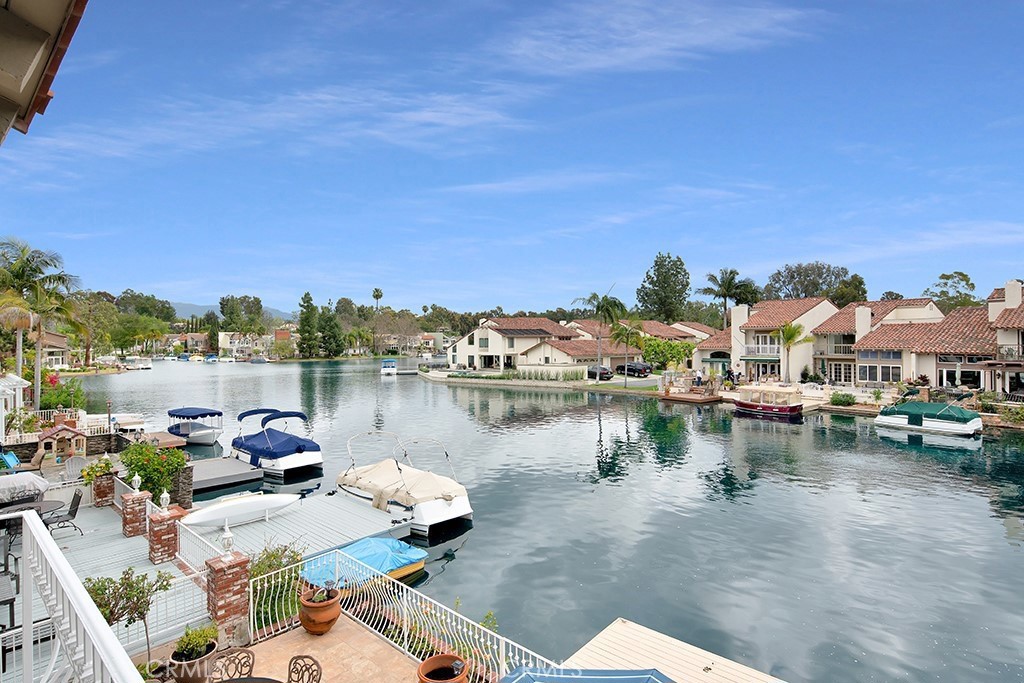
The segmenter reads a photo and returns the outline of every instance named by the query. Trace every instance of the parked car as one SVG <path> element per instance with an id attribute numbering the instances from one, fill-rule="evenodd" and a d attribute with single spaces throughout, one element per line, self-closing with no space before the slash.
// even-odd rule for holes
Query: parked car
<path id="1" fill-rule="evenodd" d="M 651 367 L 649 364 L 638 362 L 630 362 L 624 365 L 621 364 L 616 366 L 615 373 L 620 375 L 625 374 L 638 377 L 648 377 L 651 373 Z"/>
<path id="2" fill-rule="evenodd" d="M 611 369 L 605 366 L 598 366 L 594 365 L 588 367 L 587 373 L 588 379 L 597 379 L 605 381 L 613 379 L 614 375 Z"/>

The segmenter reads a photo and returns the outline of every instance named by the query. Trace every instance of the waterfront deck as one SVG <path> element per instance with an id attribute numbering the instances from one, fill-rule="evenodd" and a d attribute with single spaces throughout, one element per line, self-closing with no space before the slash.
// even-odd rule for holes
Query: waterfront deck
<path id="1" fill-rule="evenodd" d="M 586 669 L 657 669 L 675 681 L 702 681 L 708 683 L 783 683 L 780 679 L 696 647 L 625 619 L 618 618 L 568 659 L 563 666 Z"/>
<path id="2" fill-rule="evenodd" d="M 235 549 L 251 555 L 258 553 L 269 544 L 293 544 L 307 556 L 338 547 L 363 538 L 372 536 L 402 538 L 411 534 L 411 523 L 392 524 L 391 515 L 342 495 L 319 495 L 305 498 L 273 515 L 269 520 L 260 520 L 231 527 Z M 196 528 L 194 529 L 220 548 L 223 530 L 218 528 Z"/>
<path id="3" fill-rule="evenodd" d="M 248 484 L 262 481 L 264 476 L 263 470 L 255 467 L 246 462 L 233 458 L 217 457 L 192 461 L 193 469 L 193 491 L 200 491 L 230 487 Z"/>

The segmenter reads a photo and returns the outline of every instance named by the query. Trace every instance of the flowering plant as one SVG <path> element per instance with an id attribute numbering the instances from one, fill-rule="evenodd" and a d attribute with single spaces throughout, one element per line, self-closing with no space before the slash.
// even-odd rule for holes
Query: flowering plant
<path id="1" fill-rule="evenodd" d="M 150 443 L 138 442 L 131 445 L 120 454 L 121 462 L 128 468 L 130 476 L 138 474 L 141 480 L 140 489 L 150 491 L 156 498 L 165 490 L 170 491 L 178 474 L 187 464 L 187 455 L 179 449 L 160 449 Z"/>

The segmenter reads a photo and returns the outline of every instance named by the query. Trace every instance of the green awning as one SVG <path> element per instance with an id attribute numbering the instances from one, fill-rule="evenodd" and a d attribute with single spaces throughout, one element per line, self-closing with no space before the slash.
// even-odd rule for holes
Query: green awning
<path id="1" fill-rule="evenodd" d="M 779 356 L 766 356 L 741 356 L 740 361 L 758 362 L 777 362 L 780 360 Z"/>
<path id="2" fill-rule="evenodd" d="M 729 358 L 702 358 L 702 363 L 718 363 L 727 365 L 731 362 Z"/>

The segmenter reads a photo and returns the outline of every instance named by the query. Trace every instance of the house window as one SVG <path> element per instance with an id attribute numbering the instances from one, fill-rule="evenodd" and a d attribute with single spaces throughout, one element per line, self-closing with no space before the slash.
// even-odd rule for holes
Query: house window
<path id="1" fill-rule="evenodd" d="M 958 355 L 940 354 L 938 357 L 938 362 L 945 363 L 962 363 L 965 357 Z"/>
<path id="2" fill-rule="evenodd" d="M 452 354 L 451 359 L 451 364 L 453 365 L 457 365 L 457 356 L 456 354 Z"/>
<path id="3" fill-rule="evenodd" d="M 545 356 L 544 359 L 544 363 L 546 364 L 550 364 L 550 358 L 549 356 Z"/>
<path id="4" fill-rule="evenodd" d="M 470 345 L 474 345 L 475 343 L 475 333 L 470 333 L 468 336 L 467 344 Z"/>
<path id="5" fill-rule="evenodd" d="M 468 365 L 471 369 L 475 367 L 475 356 L 473 355 L 469 355 L 468 358 Z"/>
<path id="6" fill-rule="evenodd" d="M 858 365 L 858 381 L 869 382 L 874 382 L 878 381 L 878 366 L 872 365 Z"/>
<path id="7" fill-rule="evenodd" d="M 479 341 L 479 345 L 478 345 L 481 350 L 485 350 L 489 349 L 489 339 L 487 338 L 481 338 Z"/>
<path id="8" fill-rule="evenodd" d="M 507 348 L 511 349 L 516 347 L 515 346 L 515 338 L 510 336 L 507 340 Z"/>
<path id="9" fill-rule="evenodd" d="M 901 360 L 902 356 L 902 351 L 880 351 L 879 354 L 879 358 L 885 360 Z"/>
<path id="10" fill-rule="evenodd" d="M 858 360 L 870 360 L 878 358 L 878 351 L 858 351 Z"/>
<path id="11" fill-rule="evenodd" d="M 882 382 L 897 382 L 901 381 L 902 366 L 880 366 L 880 377 Z"/>

